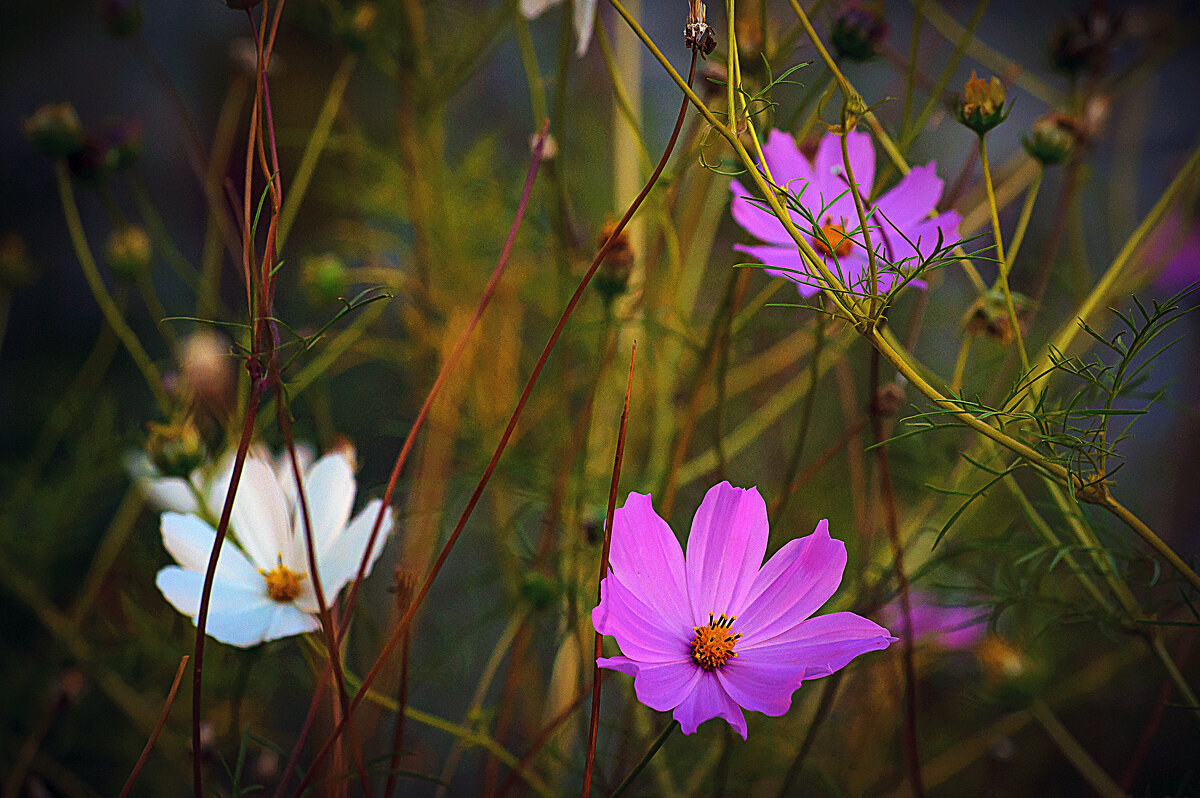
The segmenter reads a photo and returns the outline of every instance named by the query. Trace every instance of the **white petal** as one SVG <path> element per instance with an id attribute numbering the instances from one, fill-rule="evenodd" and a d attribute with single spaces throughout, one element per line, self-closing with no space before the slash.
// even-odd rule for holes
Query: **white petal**
<path id="1" fill-rule="evenodd" d="M 231 519 L 231 527 L 240 545 L 259 569 L 271 570 L 276 566 L 280 555 L 290 550 L 290 527 L 285 498 L 271 468 L 260 459 L 247 457 L 237 489 Z M 212 492 L 214 499 L 211 504 L 214 513 L 220 515 L 232 474 L 231 468 L 215 480 Z"/>
<path id="2" fill-rule="evenodd" d="M 194 491 L 184 479 L 175 477 L 161 477 L 145 481 L 143 485 L 148 501 L 158 509 L 180 513 L 194 513 L 199 511 Z"/>
<path id="3" fill-rule="evenodd" d="M 179 612 L 194 618 L 198 613 L 204 578 L 203 573 L 172 566 L 161 569 L 156 578 L 156 584 L 165 597 Z M 210 600 L 210 614 L 217 611 L 233 611 L 243 607 L 247 608 L 267 603 L 273 603 L 267 595 L 264 581 L 261 588 L 256 589 L 234 582 L 214 580 Z"/>
<path id="4" fill-rule="evenodd" d="M 210 555 L 216 538 L 216 533 L 205 521 L 194 515 L 185 515 L 174 513 L 164 513 L 161 519 L 161 530 L 165 548 L 183 568 L 202 574 L 206 572 Z M 239 584 L 252 589 L 260 589 L 265 582 L 257 570 L 227 538 L 223 543 L 214 578 L 221 581 Z"/>
<path id="5" fill-rule="evenodd" d="M 381 506 L 381 501 L 377 499 L 371 501 L 352 521 L 333 546 L 320 552 L 319 565 L 323 589 L 329 600 L 348 582 L 356 575 L 372 529 Z M 370 574 L 372 566 L 381 554 L 392 528 L 393 521 L 391 508 L 387 508 L 369 559 L 363 578 Z"/>
<path id="6" fill-rule="evenodd" d="M 317 631 L 320 627 L 319 620 L 312 615 L 301 611 L 296 605 L 278 604 L 273 617 L 261 636 L 263 641 L 268 641 L 299 634 Z"/>
<path id="7" fill-rule="evenodd" d="M 305 478 L 305 495 L 312 525 L 313 538 L 318 552 L 324 552 L 333 546 L 349 520 L 355 497 L 356 487 L 352 464 L 344 453 L 336 451 L 323 457 L 312 465 Z M 293 518 L 294 536 L 298 538 L 305 534 L 302 515 L 297 511 Z"/>
<path id="8" fill-rule="evenodd" d="M 586 54 L 592 35 L 596 12 L 597 0 L 574 0 L 574 23 L 577 39 L 577 56 L 581 57 Z"/>
<path id="9" fill-rule="evenodd" d="M 274 462 L 274 468 L 277 479 L 282 488 L 288 504 L 289 512 L 294 515 L 298 505 L 298 494 L 294 475 L 288 450 L 285 448 Z M 301 475 L 305 475 L 309 470 L 315 458 L 316 454 L 314 447 L 306 443 L 295 444 L 297 462 Z"/>
<path id="10" fill-rule="evenodd" d="M 520 0 L 520 9 L 523 16 L 527 19 L 531 19 L 535 18 L 541 14 L 547 9 L 562 2 L 562 0 Z"/>

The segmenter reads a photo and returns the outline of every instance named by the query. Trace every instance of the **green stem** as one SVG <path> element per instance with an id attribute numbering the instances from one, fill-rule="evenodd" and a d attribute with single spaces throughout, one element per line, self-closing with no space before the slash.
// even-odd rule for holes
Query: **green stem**
<path id="1" fill-rule="evenodd" d="M 671 734 L 679 725 L 679 721 L 673 719 L 663 730 L 654 741 L 639 761 L 611 793 L 610 798 L 617 798 L 628 789 L 636 778 L 646 767 L 665 743 Z"/>
<path id="2" fill-rule="evenodd" d="M 1009 270 L 1016 261 L 1018 253 L 1022 244 L 1031 218 L 1032 212 L 1044 175 L 1044 166 L 1039 163 L 1038 168 L 1026 195 L 1015 232 L 1008 251 L 1007 265 Z"/>
<path id="3" fill-rule="evenodd" d="M 1015 341 L 1017 345 L 1022 367 L 1023 374 L 1030 374 L 1030 366 L 1018 318 L 1009 288 L 1008 275 L 1011 264 L 1006 258 L 1003 243 L 988 156 L 985 135 L 979 135 L 980 159 L 984 178 L 987 201 L 991 217 L 997 259 L 999 267 L 997 280 L 1005 300 L 1007 310 Z"/>
<path id="4" fill-rule="evenodd" d="M 87 242 L 65 163 L 60 161 L 56 166 L 57 185 L 64 214 L 74 249 L 89 287 L 107 322 L 123 343 L 141 372 L 158 406 L 160 413 L 165 416 L 170 412 L 171 402 L 163 386 L 161 376 L 133 331 L 126 323 L 104 283 Z"/>

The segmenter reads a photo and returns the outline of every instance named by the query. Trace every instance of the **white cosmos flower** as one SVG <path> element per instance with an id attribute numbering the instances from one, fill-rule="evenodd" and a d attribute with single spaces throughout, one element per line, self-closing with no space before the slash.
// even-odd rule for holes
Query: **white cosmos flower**
<path id="1" fill-rule="evenodd" d="M 593 30 L 596 13 L 597 0 L 573 0 L 574 24 L 577 40 L 577 56 L 581 57 L 586 54 Z M 520 11 L 526 19 L 532 19 L 538 17 L 547 9 L 564 1 L 562 0 L 520 0 Z"/>
<path id="2" fill-rule="evenodd" d="M 206 629 L 208 634 L 223 643 L 243 647 L 318 629 L 318 605 L 309 572 L 302 515 L 298 507 L 290 467 L 277 471 L 263 458 L 252 454 L 246 461 L 232 509 L 229 538 L 223 543 L 213 583 Z M 340 590 L 355 576 L 381 503 L 378 499 L 370 501 L 356 517 L 350 518 L 356 492 L 351 453 L 339 449 L 322 457 L 305 470 L 304 483 L 321 585 L 327 602 L 332 603 Z M 196 622 L 208 559 L 216 538 L 216 530 L 197 514 L 165 512 L 160 522 L 164 545 L 179 565 L 162 568 L 155 582 L 169 603 Z M 206 490 L 209 507 L 221 508 L 231 477 L 231 464 Z M 393 523 L 389 509 L 368 561 L 367 575 L 382 550 Z"/>

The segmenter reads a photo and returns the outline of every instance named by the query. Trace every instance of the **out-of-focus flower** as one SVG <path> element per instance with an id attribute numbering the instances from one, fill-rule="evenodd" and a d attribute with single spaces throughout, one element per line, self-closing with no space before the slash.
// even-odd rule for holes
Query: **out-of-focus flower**
<path id="1" fill-rule="evenodd" d="M 1028 135 L 1022 138 L 1022 143 L 1027 152 L 1045 166 L 1055 165 L 1067 160 L 1073 149 L 1076 136 L 1069 124 L 1064 124 L 1064 120 L 1071 119 L 1058 114 L 1049 114 L 1041 117 L 1034 122 Z"/>
<path id="2" fill-rule="evenodd" d="M 1155 282 L 1156 286 L 1167 291 L 1176 292 L 1191 287 L 1200 281 L 1200 223 L 1193 222 L 1192 226 L 1185 230 L 1183 215 L 1178 211 L 1172 211 L 1158 225 L 1145 244 L 1143 260 L 1150 271 L 1161 267 Z"/>
<path id="3" fill-rule="evenodd" d="M 789 134 L 771 129 L 763 150 L 770 172 L 778 185 L 789 190 L 817 222 L 823 235 L 819 238 L 807 219 L 793 209 L 792 220 L 834 272 L 839 272 L 854 291 L 869 290 L 867 254 L 844 169 L 839 137 L 831 132 L 822 138 L 811 161 L 802 154 Z M 898 270 L 929 258 L 941 241 L 943 247 L 957 242 L 960 215 L 952 210 L 930 218 L 942 193 L 943 181 L 937 177 L 935 161 L 914 169 L 872 205 L 864 199 L 873 244 L 878 255 L 893 268 L 879 270 L 879 289 L 887 291 L 895 284 Z M 732 180 L 730 186 L 733 195 L 732 212 L 735 222 L 766 245 L 735 245 L 735 249 L 755 257 L 770 267 L 767 273 L 794 281 L 802 297 L 817 294 L 821 287 L 781 222 L 771 213 L 753 200 L 740 181 Z M 867 133 L 849 132 L 847 143 L 852 168 L 861 192 L 873 184 L 876 157 Z"/>
<path id="4" fill-rule="evenodd" d="M 230 527 L 236 544 L 227 539 L 222 547 L 212 589 L 207 631 L 215 640 L 243 647 L 318 629 L 318 606 L 307 563 L 304 522 L 296 499 L 290 497 L 283 480 L 268 463 L 253 455 L 246 460 L 232 509 Z M 355 576 L 381 503 L 375 498 L 351 521 L 356 488 L 351 459 L 342 451 L 335 451 L 314 462 L 304 475 L 305 494 L 310 515 L 318 572 L 326 599 L 332 603 L 339 591 Z M 178 564 L 161 569 L 155 582 L 164 596 L 179 612 L 196 619 L 208 560 L 217 533 L 201 516 L 167 512 L 162 515 L 161 528 L 165 547 Z M 232 474 L 231 468 L 215 480 L 208 497 L 209 506 L 222 506 Z M 368 571 L 380 554 L 391 528 L 391 513 L 387 512 L 376 542 L 367 560 Z M 289 466 L 286 479 L 295 485 Z"/>
<path id="5" fill-rule="evenodd" d="M 673 532 L 653 509 L 650 496 L 632 493 L 615 515 L 611 543 L 611 568 L 601 584 L 601 603 L 591 613 L 595 630 L 615 638 L 624 655 L 598 659 L 598 665 L 632 675 L 638 700 L 657 711 L 672 711 L 685 733 L 693 733 L 701 722 L 722 717 L 745 739 L 747 732 L 743 708 L 779 717 L 789 710 L 792 693 L 806 680 L 829 675 L 865 652 L 883 649 L 896 640 L 880 625 L 847 611 L 813 617 L 839 586 L 847 559 L 844 544 L 829 537 L 827 521 L 821 521 L 812 535 L 787 542 L 766 564 L 762 564 L 769 533 L 765 503 L 756 489 L 738 489 L 724 482 L 709 489 L 692 522 L 686 558 Z"/>
<path id="6" fill-rule="evenodd" d="M 831 41 L 839 57 L 857 62 L 867 62 L 876 55 L 887 34 L 888 26 L 884 18 L 882 3 L 851 1 L 835 19 L 831 35 Z"/>
<path id="7" fill-rule="evenodd" d="M 223 416 L 231 409 L 234 397 L 235 383 L 234 359 L 231 357 L 228 340 L 219 334 L 203 329 L 194 333 L 184 341 L 181 356 L 181 369 L 182 385 L 192 400 L 199 407 L 217 417 Z"/>
<path id="8" fill-rule="evenodd" d="M 343 39 L 347 47 L 353 51 L 360 52 L 365 51 L 379 15 L 378 8 L 373 2 L 361 2 L 346 17 L 343 30 Z"/>
<path id="9" fill-rule="evenodd" d="M 937 603 L 931 595 L 923 591 L 911 591 L 909 598 L 913 640 L 944 648 L 961 650 L 974 647 L 984 639 L 987 633 L 987 612 L 976 608 L 945 606 Z M 901 604 L 898 599 L 880 609 L 880 619 L 891 629 L 903 629 L 904 621 Z"/>
<path id="10" fill-rule="evenodd" d="M 143 132 L 141 120 L 134 118 L 111 120 L 94 135 L 97 145 L 105 154 L 106 165 L 113 170 L 126 169 L 134 165 L 141 153 L 143 142 Z"/>
<path id="11" fill-rule="evenodd" d="M 152 250 L 149 236 L 143 228 L 137 225 L 126 225 L 113 231 L 108 238 L 104 246 L 104 257 L 112 271 L 123 278 L 133 280 L 144 274 L 149 268 L 151 262 Z"/>
<path id="12" fill-rule="evenodd" d="M 1107 69 L 1114 47 L 1123 27 L 1120 13 L 1110 13 L 1102 0 L 1095 0 L 1088 10 L 1069 19 L 1056 30 L 1051 39 L 1050 52 L 1053 66 L 1063 72 L 1072 76 L 1086 70 L 1094 75 L 1103 74 Z"/>
<path id="13" fill-rule="evenodd" d="M 45 105 L 36 110 L 32 116 L 24 120 L 23 127 L 26 136 L 40 152 L 52 158 L 65 157 L 81 149 L 84 143 L 84 133 L 82 125 L 72 105 L 67 103 Z"/>
<path id="14" fill-rule="evenodd" d="M 340 257 L 334 253 L 327 253 L 309 257 L 304 260 L 301 269 L 301 282 L 311 303 L 318 306 L 337 302 L 339 298 L 344 297 L 350 282 L 346 266 Z"/>
<path id="15" fill-rule="evenodd" d="M 577 56 L 581 57 L 586 54 L 592 35 L 596 12 L 597 0 L 573 0 L 574 24 L 577 40 Z M 550 7 L 561 4 L 563 0 L 520 0 L 520 10 L 525 19 L 533 19 L 539 16 Z"/>
<path id="16" fill-rule="evenodd" d="M 979 78 L 973 70 L 970 79 L 965 83 L 961 100 L 958 109 L 958 117 L 960 122 L 982 136 L 1007 118 L 1006 105 L 1007 96 L 1005 87 L 998 77 L 993 76 L 987 81 Z"/>

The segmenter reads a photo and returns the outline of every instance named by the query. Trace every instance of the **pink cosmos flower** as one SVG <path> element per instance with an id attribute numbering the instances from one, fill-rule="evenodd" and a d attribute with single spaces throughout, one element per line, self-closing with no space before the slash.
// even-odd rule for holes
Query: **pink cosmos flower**
<path id="1" fill-rule="evenodd" d="M 943 648 L 960 650 L 972 648 L 983 640 L 987 633 L 987 611 L 979 608 L 944 606 L 937 603 L 934 596 L 924 591 L 914 590 L 909 595 L 913 636 L 914 640 Z M 900 603 L 898 599 L 880 609 L 880 618 L 894 628 L 903 629 L 903 617 Z"/>
<path id="2" fill-rule="evenodd" d="M 601 585 L 601 602 L 591 614 L 596 631 L 615 637 L 624 656 L 597 659 L 598 665 L 632 675 L 637 699 L 658 712 L 671 710 L 685 733 L 693 733 L 701 722 L 722 717 L 745 739 L 747 732 L 743 708 L 778 717 L 789 710 L 792 693 L 806 680 L 830 675 L 864 652 L 885 648 L 897 639 L 881 626 L 847 611 L 812 617 L 838 588 L 846 562 L 845 545 L 829 537 L 827 521 L 821 521 L 812 535 L 788 542 L 763 566 L 769 531 L 765 502 L 755 488 L 741 489 L 724 482 L 709 489 L 693 520 L 685 556 L 671 528 L 654 512 L 650 496 L 632 492 L 615 515 L 611 543 L 611 568 Z"/>
<path id="3" fill-rule="evenodd" d="M 795 224 L 836 275 L 839 271 L 847 286 L 857 292 L 869 291 L 868 260 L 857 211 L 846 179 L 839 136 L 830 132 L 821 139 L 813 162 L 800 152 L 790 134 L 772 129 L 762 150 L 775 183 L 797 196 L 800 204 L 817 222 L 825 238 L 817 238 L 811 222 L 794 209 L 790 213 Z M 880 291 L 887 291 L 896 283 L 897 272 L 914 268 L 936 251 L 940 235 L 943 247 L 957 243 L 960 215 L 952 210 L 929 218 L 942 194 L 943 182 L 936 174 L 936 161 L 914 169 L 873 204 L 864 200 L 872 242 L 878 257 Z M 781 222 L 759 204 L 738 180 L 731 181 L 733 218 L 740 226 L 766 244 L 733 246 L 772 267 L 767 273 L 794 281 L 802 297 L 819 293 L 820 285 Z M 874 181 L 875 155 L 869 134 L 851 131 L 847 142 L 850 160 L 859 192 L 868 193 Z"/>

